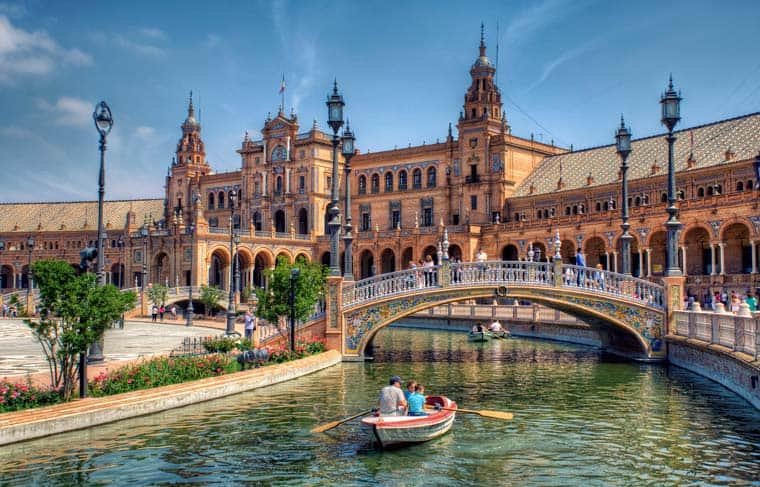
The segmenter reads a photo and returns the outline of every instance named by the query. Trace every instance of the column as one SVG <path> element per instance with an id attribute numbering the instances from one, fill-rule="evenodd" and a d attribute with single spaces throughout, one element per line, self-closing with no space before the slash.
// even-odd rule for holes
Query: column
<path id="1" fill-rule="evenodd" d="M 711 271 L 710 275 L 715 275 L 717 274 L 716 269 L 716 259 L 715 244 L 711 243 L 710 245 L 711 259 Z"/>
<path id="2" fill-rule="evenodd" d="M 725 245 L 723 242 L 719 242 L 718 245 L 720 249 L 720 275 L 725 275 L 725 254 L 724 249 Z"/>
<path id="3" fill-rule="evenodd" d="M 609 252 L 605 252 L 606 262 L 606 266 L 607 264 L 606 270 L 610 271 L 612 270 L 612 266 L 610 264 L 610 257 Z"/>
<path id="4" fill-rule="evenodd" d="M 612 253 L 613 257 L 613 272 L 617 273 L 618 272 L 617 255 L 618 255 L 617 251 L 613 251 Z"/>
<path id="5" fill-rule="evenodd" d="M 751 273 L 753 274 L 757 273 L 757 261 L 756 242 L 752 240 L 750 240 L 751 252 Z"/>
<path id="6" fill-rule="evenodd" d="M 687 274 L 687 265 L 686 252 L 686 248 L 685 246 L 681 246 L 682 262 L 683 275 L 686 276 Z"/>
<path id="7" fill-rule="evenodd" d="M 647 277 L 651 277 L 651 251 L 650 247 L 645 249 L 646 255 L 647 267 L 646 271 L 646 275 Z"/>
<path id="8" fill-rule="evenodd" d="M 262 185 L 261 192 L 262 196 L 266 196 L 267 194 L 267 176 L 266 172 L 262 171 L 260 172 Z"/>
<path id="9" fill-rule="evenodd" d="M 285 172 L 285 176 L 286 180 L 285 183 L 285 192 L 287 193 L 291 193 L 291 170 L 290 168 L 286 168 Z"/>
<path id="10" fill-rule="evenodd" d="M 639 263 L 639 277 L 641 277 L 644 273 L 643 252 L 640 248 L 638 251 Z"/>

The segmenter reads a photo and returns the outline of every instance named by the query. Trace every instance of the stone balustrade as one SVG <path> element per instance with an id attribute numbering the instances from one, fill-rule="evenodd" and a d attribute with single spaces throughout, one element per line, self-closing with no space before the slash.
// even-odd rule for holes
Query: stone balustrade
<path id="1" fill-rule="evenodd" d="M 760 348 L 760 319 L 751 315 L 747 310 L 742 310 L 736 315 L 726 312 L 720 303 L 716 312 L 702 311 L 673 311 L 675 324 L 673 329 L 675 335 L 710 344 L 718 345 L 728 348 L 733 351 L 745 353 L 752 356 L 754 360 L 758 360 L 758 352 Z"/>

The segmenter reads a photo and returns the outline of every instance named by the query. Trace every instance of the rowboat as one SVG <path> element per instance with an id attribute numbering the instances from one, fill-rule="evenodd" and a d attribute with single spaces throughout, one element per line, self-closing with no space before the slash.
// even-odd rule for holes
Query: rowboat
<path id="1" fill-rule="evenodd" d="M 511 336 L 510 332 L 506 330 L 501 330 L 499 331 L 490 331 L 490 332 L 494 338 L 500 338 L 504 339 L 506 338 L 510 338 Z"/>
<path id="2" fill-rule="evenodd" d="M 484 342 L 489 341 L 492 337 L 491 332 L 486 331 L 478 332 L 474 332 L 470 331 L 468 335 L 468 340 L 472 342 Z"/>
<path id="3" fill-rule="evenodd" d="M 384 416 L 374 415 L 363 418 L 361 422 L 364 429 L 369 431 L 383 448 L 390 446 L 425 442 L 445 434 L 452 426 L 456 413 L 457 403 L 444 396 L 427 396 L 426 401 L 426 407 L 436 408 L 436 406 L 450 409 L 431 409 L 427 416 Z"/>

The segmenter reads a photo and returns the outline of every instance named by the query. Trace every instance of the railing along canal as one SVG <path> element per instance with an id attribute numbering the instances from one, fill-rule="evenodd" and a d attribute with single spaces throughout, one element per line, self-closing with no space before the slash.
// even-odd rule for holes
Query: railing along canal
<path id="1" fill-rule="evenodd" d="M 629 299 L 654 308 L 664 309 L 664 286 L 641 279 L 603 270 L 566 264 L 560 265 L 561 275 L 555 275 L 555 264 L 551 262 L 507 261 L 491 261 L 479 263 L 457 263 L 448 265 L 417 268 L 378 275 L 352 283 L 344 283 L 343 292 L 343 306 L 348 307 L 367 302 L 426 289 L 443 288 L 441 281 L 446 281 L 446 287 L 458 287 L 516 285 L 558 287 L 583 290 L 612 297 Z"/>
<path id="2" fill-rule="evenodd" d="M 738 316 L 728 313 L 701 311 L 674 311 L 675 327 L 675 335 L 688 338 L 710 344 L 720 345 L 735 351 L 745 353 L 758 360 L 760 348 L 760 319 L 750 316 Z"/>

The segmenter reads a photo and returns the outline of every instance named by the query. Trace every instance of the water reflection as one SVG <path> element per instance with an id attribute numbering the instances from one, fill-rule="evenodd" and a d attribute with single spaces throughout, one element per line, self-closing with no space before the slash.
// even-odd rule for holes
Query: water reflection
<path id="1" fill-rule="evenodd" d="M 649 485 L 760 483 L 760 414 L 738 397 L 715 384 L 680 369 L 608 361 L 593 348 L 515 339 L 472 345 L 463 334 L 389 328 L 376 337 L 375 361 L 365 364 L 343 364 L 293 382 L 190 407 L 0 449 L 0 485 L 28 484 L 61 485 L 162 485 L 170 483 L 280 485 Z M 308 433 L 312 426 L 374 406 L 379 389 L 393 373 L 425 383 L 428 393 L 448 394 L 464 407 L 515 411 L 515 420 L 508 423 L 459 413 L 452 432 L 437 440 L 410 448 L 382 452 L 371 448 L 355 422 L 318 436 Z"/>

